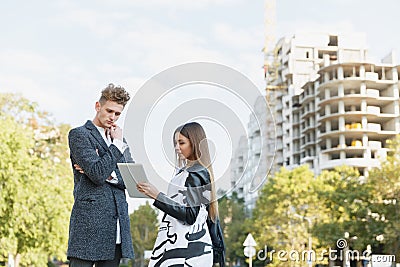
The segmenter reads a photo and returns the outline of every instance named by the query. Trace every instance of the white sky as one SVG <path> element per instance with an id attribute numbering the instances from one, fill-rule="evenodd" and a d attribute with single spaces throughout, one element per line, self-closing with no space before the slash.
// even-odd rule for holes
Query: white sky
<path id="1" fill-rule="evenodd" d="M 263 57 L 261 50 L 264 44 L 264 0 L 199 0 L 195 1 L 181 0 L 54 0 L 17 0 L 0 2 L 0 92 L 17 92 L 31 100 L 38 102 L 41 108 L 53 114 L 56 121 L 77 126 L 94 117 L 94 103 L 98 99 L 100 90 L 111 82 L 125 87 L 133 94 L 148 79 L 161 71 L 178 64 L 196 61 L 208 61 L 227 65 L 247 75 L 262 90 L 264 84 L 262 71 Z M 277 0 L 276 40 L 285 35 L 291 35 L 298 31 L 321 31 L 338 33 L 352 31 L 365 33 L 371 56 L 381 58 L 394 49 L 399 50 L 400 36 L 396 30 L 400 24 L 399 8 L 400 4 L 397 0 L 322 0 Z"/>
<path id="2" fill-rule="evenodd" d="M 19 92 L 31 100 L 38 102 L 41 108 L 52 113 L 57 122 L 65 122 L 76 126 L 93 117 L 93 106 L 99 95 L 99 91 L 111 82 L 125 86 L 132 94 L 150 77 L 167 68 L 182 63 L 196 61 L 209 61 L 228 65 L 242 72 L 261 88 L 263 84 L 261 67 L 263 63 L 262 49 L 264 40 L 264 0 L 199 0 L 195 1 L 179 0 L 41 0 L 17 0 L 13 1 L 2 1 L 0 11 L 0 92 Z M 400 4 L 397 0 L 374 1 L 370 0 L 307 0 L 301 1 L 277 0 L 277 20 L 276 39 L 300 31 L 357 31 L 366 33 L 371 55 L 381 58 L 393 49 L 400 47 L 400 35 L 395 31 L 400 22 L 398 11 Z"/>

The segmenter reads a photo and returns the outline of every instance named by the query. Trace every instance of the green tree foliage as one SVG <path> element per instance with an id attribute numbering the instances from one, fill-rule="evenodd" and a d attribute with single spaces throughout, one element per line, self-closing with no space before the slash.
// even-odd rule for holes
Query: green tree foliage
<path id="1" fill-rule="evenodd" d="M 246 225 L 246 220 L 244 204 L 244 200 L 238 197 L 236 192 L 233 192 L 231 196 L 224 196 L 219 202 L 219 211 L 221 226 L 223 230 L 225 242 L 226 250 L 226 259 L 230 266 L 231 266 L 238 262 L 244 262 L 243 247 L 243 243 L 247 235 L 248 231 Z"/>
<path id="2" fill-rule="evenodd" d="M 379 245 L 379 241 L 375 238 L 379 236 L 383 237 L 382 244 L 384 244 L 384 253 L 396 255 L 396 259 L 400 259 L 400 135 L 394 140 L 390 140 L 389 145 L 389 154 L 386 160 L 382 163 L 381 168 L 372 170 L 368 178 L 367 182 L 370 188 L 370 204 L 367 213 L 368 216 L 366 221 L 370 228 L 374 228 L 370 237 L 371 243 L 369 244 L 374 245 L 372 241 L 378 242 L 375 246 Z"/>
<path id="3" fill-rule="evenodd" d="M 321 183 L 306 164 L 292 170 L 288 170 L 284 168 L 277 172 L 274 177 L 270 177 L 260 193 L 252 217 L 252 232 L 258 245 L 258 251 L 262 249 L 265 253 L 265 246 L 270 250 L 274 249 L 276 251 L 283 250 L 287 251 L 294 250 L 301 252 L 307 249 L 308 235 L 312 229 L 309 229 L 309 222 L 303 218 L 308 218 L 313 225 L 324 219 L 325 209 L 321 207 L 316 193 L 321 185 Z M 271 266 L 288 266 L 288 262 L 277 260 L 277 256 L 269 253 L 264 263 L 268 263 L 272 258 Z M 318 239 L 313 235 L 313 249 L 319 247 Z M 293 255 L 293 257 L 302 260 L 302 255 Z"/>
<path id="4" fill-rule="evenodd" d="M 346 232 L 353 238 L 348 241 L 352 248 L 363 251 L 370 240 L 371 233 L 375 231 L 367 221 L 370 202 L 370 186 L 365 183 L 366 179 L 360 176 L 359 172 L 353 168 L 344 166 L 336 168 L 334 171 L 325 171 L 321 173 L 320 178 L 323 183 L 323 185 L 318 192 L 318 197 L 322 206 L 327 210 L 328 219 L 315 225 L 314 231 L 321 241 L 322 245 L 334 247 L 338 239 L 344 238 Z"/>
<path id="5" fill-rule="evenodd" d="M 144 250 L 152 250 L 157 236 L 158 230 L 158 223 L 157 214 L 156 210 L 152 208 L 147 201 L 146 204 L 141 206 L 130 215 L 131 227 L 131 234 L 134 248 L 135 252 L 135 259 L 134 266 L 140 267 L 145 266 L 144 255 Z"/>
<path id="6" fill-rule="evenodd" d="M 347 243 L 351 249 L 363 252 L 368 245 L 372 245 L 372 253 L 396 254 L 396 258 L 400 258 L 400 137 L 390 142 L 388 157 L 382 163 L 381 167 L 370 170 L 368 178 L 361 176 L 355 168 L 343 166 L 330 171 L 323 171 L 317 178 L 306 166 L 301 166 L 290 171 L 283 168 L 274 177 L 270 177 L 260 193 L 252 219 L 252 232 L 261 250 L 265 244 L 269 249 L 290 251 L 292 249 L 299 251 L 304 250 L 307 240 L 307 220 L 300 220 L 308 217 L 312 225 L 311 229 L 313 246 L 319 256 L 321 249 L 335 248 L 339 239 L 345 238 L 348 232 Z M 274 261 L 270 266 L 286 266 L 288 262 Z M 296 266 L 305 264 L 291 262 L 289 266 Z"/>
<path id="7" fill-rule="evenodd" d="M 68 236 L 68 226 L 69 214 L 72 203 L 72 183 L 70 166 L 68 162 L 68 150 L 66 137 L 69 126 L 65 125 L 56 126 L 52 123 L 49 115 L 39 111 L 37 105 L 18 95 L 10 94 L 0 94 L 0 141 L 0 198 L 0 260 L 6 261 L 9 253 L 15 256 L 15 263 L 23 265 L 45 266 L 49 258 L 55 256 L 61 259 L 65 258 L 66 245 Z"/>
<path id="8" fill-rule="evenodd" d="M 349 233 L 350 240 L 348 242 L 350 247 L 359 251 L 364 251 L 369 244 L 373 247 L 373 252 L 377 253 L 398 254 L 400 236 L 399 232 L 400 226 L 399 204 L 400 190 L 399 180 L 400 175 L 399 152 L 400 152 L 399 139 L 392 142 L 391 149 L 392 152 L 382 164 L 381 168 L 372 169 L 369 176 L 365 178 L 359 175 L 358 171 L 349 167 L 342 167 L 329 172 L 324 172 L 320 175 L 324 183 L 324 187 L 319 192 L 319 197 L 322 203 L 329 211 L 329 220 L 317 225 L 314 230 L 325 246 L 333 246 L 339 238 L 343 238 L 346 232 Z M 381 248 L 379 238 L 383 236 L 384 251 L 376 251 Z"/>

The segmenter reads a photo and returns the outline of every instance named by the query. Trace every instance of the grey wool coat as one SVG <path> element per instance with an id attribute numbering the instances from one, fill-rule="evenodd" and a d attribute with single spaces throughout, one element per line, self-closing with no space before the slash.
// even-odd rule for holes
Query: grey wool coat
<path id="1" fill-rule="evenodd" d="M 116 243 L 117 217 L 120 221 L 122 258 L 134 258 L 132 241 L 130 231 L 130 223 L 125 193 L 125 186 L 120 173 L 117 167 L 117 162 L 129 162 L 133 161 L 128 147 L 123 155 L 116 146 L 112 144 L 108 147 L 104 140 L 95 126 L 91 121 L 87 121 L 85 125 L 72 129 L 69 133 L 69 140 L 70 156 L 72 164 L 77 164 L 83 169 L 84 173 L 81 173 L 73 168 L 74 178 L 74 203 L 71 214 L 70 221 L 69 236 L 67 256 L 91 261 L 108 260 L 114 259 Z M 116 173 L 118 178 L 118 183 L 114 185 L 105 181 L 113 171 Z"/>

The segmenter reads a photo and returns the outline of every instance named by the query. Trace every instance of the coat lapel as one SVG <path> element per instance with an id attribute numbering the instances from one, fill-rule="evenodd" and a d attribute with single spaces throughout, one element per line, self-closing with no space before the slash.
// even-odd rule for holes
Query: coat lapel
<path id="1" fill-rule="evenodd" d="M 91 133 L 95 138 L 101 145 L 104 149 L 108 150 L 108 147 L 106 143 L 96 127 L 93 123 L 92 121 L 88 120 L 85 125 L 85 126 Z"/>

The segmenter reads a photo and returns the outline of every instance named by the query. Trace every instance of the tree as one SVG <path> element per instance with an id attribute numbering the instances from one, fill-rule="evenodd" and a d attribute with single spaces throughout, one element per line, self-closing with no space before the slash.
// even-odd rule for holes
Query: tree
<path id="1" fill-rule="evenodd" d="M 370 237 L 370 244 L 378 248 L 381 242 L 384 246 L 383 252 L 394 256 L 395 254 L 397 259 L 400 258 L 400 172 L 400 136 L 398 135 L 395 140 L 389 140 L 389 153 L 385 161 L 382 162 L 381 168 L 378 168 L 371 171 L 367 181 L 367 183 L 370 187 L 370 205 L 369 205 L 367 221 L 369 225 L 373 225 L 375 230 Z M 383 238 L 380 242 L 377 237 Z"/>
<path id="2" fill-rule="evenodd" d="M 224 196 L 219 202 L 219 212 L 221 225 L 224 235 L 226 250 L 226 259 L 230 266 L 237 262 L 244 262 L 243 247 L 243 243 L 246 237 L 247 233 L 245 212 L 244 204 L 244 200 L 238 197 L 236 192 L 233 192 L 230 197 Z"/>
<path id="3" fill-rule="evenodd" d="M 135 252 L 135 266 L 142 267 L 144 266 L 144 250 L 152 250 L 157 236 L 158 230 L 158 223 L 157 214 L 156 210 L 152 208 L 147 201 L 146 204 L 141 206 L 130 215 L 131 227 L 131 234 L 134 248 Z"/>
<path id="4" fill-rule="evenodd" d="M 382 164 L 381 168 L 376 168 L 371 170 L 368 177 L 364 177 L 360 176 L 357 170 L 353 168 L 344 166 L 331 171 L 323 171 L 320 176 L 324 185 L 318 193 L 321 204 L 328 210 L 329 220 L 322 222 L 315 226 L 314 231 L 324 245 L 331 246 L 335 244 L 339 238 L 343 238 L 346 232 L 349 233 L 350 240 L 347 240 L 352 249 L 362 252 L 366 249 L 367 245 L 372 245 L 372 253 L 385 253 L 399 256 L 399 245 L 400 235 L 398 230 L 400 227 L 399 203 L 400 191 L 399 179 L 400 175 L 399 154 L 400 150 L 399 139 L 392 141 L 390 148 L 392 152 Z M 379 241 L 379 236 L 384 239 Z"/>
<path id="5" fill-rule="evenodd" d="M 320 239 L 323 245 L 328 246 L 334 246 L 338 239 L 344 238 L 346 232 L 352 237 L 351 244 L 353 249 L 364 250 L 370 239 L 371 232 L 377 231 L 367 223 L 368 212 L 370 203 L 370 188 L 365 182 L 365 178 L 361 177 L 357 169 L 346 166 L 341 166 L 332 171 L 325 171 L 321 173 L 319 177 L 323 183 L 323 185 L 318 192 L 318 197 L 322 206 L 327 210 L 328 220 L 323 221 L 316 225 L 314 230 L 316 234 Z"/>
<path id="6" fill-rule="evenodd" d="M 44 266 L 50 257 L 55 256 L 64 260 L 68 235 L 68 220 L 72 202 L 72 185 L 71 172 L 68 161 L 68 150 L 66 136 L 69 126 L 65 125 L 55 126 L 47 113 L 39 111 L 37 105 L 18 95 L 10 94 L 0 94 L 0 127 L 4 130 L 0 131 L 0 152 L 2 156 L 0 160 L 0 259 L 7 259 L 9 253 L 15 255 L 15 264 Z"/>
<path id="7" fill-rule="evenodd" d="M 310 229 L 307 221 L 301 218 L 308 218 L 313 225 L 324 218 L 325 210 L 320 206 L 316 192 L 321 185 L 320 181 L 308 167 L 308 165 L 304 165 L 291 170 L 283 168 L 272 177 L 270 177 L 260 192 L 252 218 L 252 230 L 258 245 L 258 251 L 267 249 L 276 251 L 283 250 L 288 252 L 292 250 L 299 252 L 300 254 L 292 256 L 300 261 L 305 261 L 300 252 L 307 250 L 308 235 L 312 229 Z M 265 263 L 269 263 L 273 266 L 287 266 L 289 263 L 278 259 L 270 254 L 265 259 Z M 313 234 L 313 249 L 319 247 L 319 241 Z M 295 263 L 292 260 L 290 264 Z"/>

